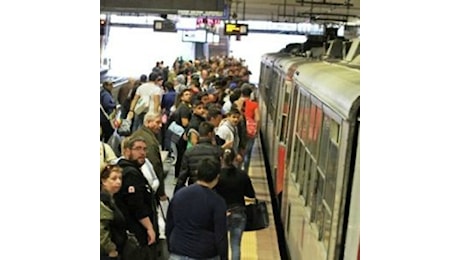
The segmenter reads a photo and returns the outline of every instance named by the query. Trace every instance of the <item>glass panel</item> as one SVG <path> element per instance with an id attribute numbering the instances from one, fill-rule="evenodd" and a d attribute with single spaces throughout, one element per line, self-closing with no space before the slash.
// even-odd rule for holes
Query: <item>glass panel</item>
<path id="1" fill-rule="evenodd" d="M 318 107 L 312 104 L 311 105 L 309 108 L 309 116 L 308 129 L 308 133 L 305 139 L 304 139 L 311 153 L 312 139 L 314 130 L 315 122 L 316 117 L 315 119 L 316 109 Z"/>
<path id="2" fill-rule="evenodd" d="M 309 123 L 308 121 L 309 117 L 309 113 L 308 113 L 310 105 L 310 101 L 309 96 L 303 96 L 302 111 L 303 115 L 304 113 L 303 126 L 301 130 L 301 137 L 304 141 L 306 139 L 307 135 L 307 131 Z"/>
<path id="3" fill-rule="evenodd" d="M 317 105 L 312 104 L 312 107 L 316 107 L 314 116 L 315 116 L 314 124 L 313 125 L 309 130 L 308 138 L 311 142 L 311 149 L 310 151 L 313 157 L 317 158 L 318 154 L 319 140 L 319 135 L 321 130 L 322 118 L 323 113 L 321 107 L 315 106 Z"/>
<path id="4" fill-rule="evenodd" d="M 309 188 L 312 177 L 312 173 L 311 175 L 310 172 L 311 156 L 307 153 L 306 152 L 305 167 L 304 166 L 305 174 L 305 178 L 303 184 L 302 194 L 305 200 L 306 206 L 307 204 L 310 190 Z"/>
<path id="5" fill-rule="evenodd" d="M 280 140 L 281 142 L 285 142 L 287 140 L 285 140 L 286 138 L 287 126 L 286 122 L 287 116 L 283 115 L 282 117 L 280 133 Z"/>
<path id="6" fill-rule="evenodd" d="M 322 203 L 322 197 L 324 189 L 324 184 L 325 182 L 323 177 L 318 171 L 318 191 L 316 199 L 316 221 L 315 221 L 318 226 L 319 233 L 318 236 L 319 240 L 322 240 L 323 238 L 324 211 Z"/>
<path id="7" fill-rule="evenodd" d="M 324 227 L 323 228 L 323 239 L 326 251 L 327 253 L 329 247 L 331 230 L 332 216 L 328 210 L 324 210 L 324 219 L 323 223 Z"/>
<path id="8" fill-rule="evenodd" d="M 289 129 L 289 136 L 291 136 L 291 138 L 289 138 L 287 147 L 291 147 L 292 143 L 294 140 L 293 131 L 294 131 L 293 127 L 296 120 L 292 120 L 292 116 L 294 116 L 294 118 L 297 118 L 295 111 L 297 103 L 297 98 L 298 90 L 297 86 L 294 90 L 293 101 L 292 99 L 293 104 L 292 104 L 290 113 L 289 115 L 291 116 L 291 120 L 289 120 L 290 124 Z M 287 157 L 286 165 L 289 165 L 290 160 L 291 156 L 291 152 L 288 148 L 287 155 L 286 159 Z"/>
<path id="9" fill-rule="evenodd" d="M 301 136 L 302 136 L 301 134 L 302 128 L 306 127 L 305 126 L 303 123 L 303 119 L 305 114 L 304 112 L 303 105 L 304 107 L 305 98 L 302 94 L 301 92 L 300 94 L 299 107 L 297 111 L 297 117 L 296 117 L 298 122 L 297 123 L 297 130 L 296 132 Z"/>
<path id="10" fill-rule="evenodd" d="M 296 139 L 294 143 L 293 156 L 294 161 L 293 162 L 291 170 L 291 174 L 295 175 L 294 176 L 294 180 L 295 180 L 295 176 L 298 166 L 297 167 L 298 161 L 298 157 L 300 142 L 298 139 L 297 134 L 295 138 Z"/>
<path id="11" fill-rule="evenodd" d="M 309 171 L 310 172 L 311 180 L 309 188 L 309 193 L 308 197 L 307 206 L 314 208 L 314 202 L 316 197 L 317 189 L 317 180 L 316 167 L 314 162 L 310 155 L 309 154 L 311 163 Z M 314 209 L 312 212 L 312 215 L 314 215 Z"/>
<path id="12" fill-rule="evenodd" d="M 304 171 L 303 171 L 305 160 L 305 150 L 303 146 L 301 144 L 299 147 L 300 150 L 299 155 L 299 161 L 298 166 L 296 174 L 296 182 L 300 185 L 304 184 L 303 183 Z"/>
<path id="13" fill-rule="evenodd" d="M 272 120 L 275 120 L 275 117 L 274 119 L 276 112 L 275 107 L 277 103 L 278 98 L 277 91 L 279 88 L 279 80 L 280 78 L 278 72 L 275 72 L 273 78 L 272 85 L 269 91 L 270 91 L 270 95 L 268 107 L 270 107 L 269 112 L 270 115 Z"/>
<path id="14" fill-rule="evenodd" d="M 336 144 L 338 144 L 340 139 L 340 124 L 337 122 L 333 120 L 331 120 L 330 129 L 330 139 Z"/>
<path id="15" fill-rule="evenodd" d="M 290 94 L 292 86 L 289 82 L 289 84 L 286 84 L 285 89 L 286 87 L 285 92 L 283 108 L 283 113 L 287 114 L 289 111 L 289 102 Z"/>
<path id="16" fill-rule="evenodd" d="M 330 123 L 331 119 L 327 116 L 325 116 L 324 119 L 321 136 L 320 143 L 319 162 L 319 166 L 324 172 L 326 169 L 327 155 L 328 151 L 329 137 L 330 131 L 329 133 Z"/>
<path id="17" fill-rule="evenodd" d="M 326 172 L 326 181 L 325 194 L 324 198 L 326 202 L 330 209 L 332 209 L 334 205 L 335 196 L 336 190 L 337 168 L 338 156 L 338 147 L 330 141 L 328 139 L 329 147 L 329 155 Z"/>

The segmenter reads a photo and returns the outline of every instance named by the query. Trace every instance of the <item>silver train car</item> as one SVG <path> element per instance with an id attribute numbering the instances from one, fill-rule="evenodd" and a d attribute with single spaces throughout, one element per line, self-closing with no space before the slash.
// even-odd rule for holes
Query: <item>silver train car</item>
<path id="1" fill-rule="evenodd" d="M 341 60 L 331 59 L 320 60 L 302 57 L 296 57 L 286 53 L 269 53 L 262 56 L 259 86 L 259 104 L 262 116 L 261 135 L 276 196 L 287 247 L 289 259 L 335 260 L 339 259 L 352 260 L 359 259 L 359 192 L 360 178 L 359 155 L 360 95 L 359 39 L 353 42 L 345 59 Z"/>

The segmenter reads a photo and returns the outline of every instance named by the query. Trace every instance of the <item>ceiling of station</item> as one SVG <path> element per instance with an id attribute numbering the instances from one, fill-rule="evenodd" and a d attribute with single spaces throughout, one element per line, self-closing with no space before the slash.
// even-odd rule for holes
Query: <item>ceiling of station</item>
<path id="1" fill-rule="evenodd" d="M 279 22 L 297 22 L 340 23 L 346 23 L 359 24 L 360 12 L 360 0 L 229 0 L 228 3 L 230 6 L 230 17 L 240 20 L 261 20 Z"/>
<path id="2" fill-rule="evenodd" d="M 183 12 L 187 13 L 189 9 L 195 10 L 212 11 L 207 14 L 211 14 L 216 11 L 225 17 L 228 14 L 229 19 L 241 21 L 242 20 L 247 20 L 301 23 L 309 22 L 314 23 L 334 23 L 359 25 L 360 11 L 360 0 L 212 0 L 157 0 L 152 2 L 151 0 L 100 0 L 101 12 L 131 13 L 179 14 L 181 17 Z"/>

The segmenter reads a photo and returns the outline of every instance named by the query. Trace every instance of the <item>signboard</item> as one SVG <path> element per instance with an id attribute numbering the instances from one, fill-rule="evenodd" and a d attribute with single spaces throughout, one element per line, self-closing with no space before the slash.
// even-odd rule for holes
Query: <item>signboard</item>
<path id="1" fill-rule="evenodd" d="M 226 23 L 225 24 L 224 31 L 224 35 L 247 35 L 248 33 L 248 26 L 249 25 L 245 24 Z"/>
<path id="2" fill-rule="evenodd" d="M 182 37 L 182 41 L 185 42 L 193 42 L 206 43 L 207 41 L 207 34 L 206 30 L 196 30 L 192 31 L 183 31 Z"/>
<path id="3" fill-rule="evenodd" d="M 174 22 L 173 22 L 169 20 L 154 20 L 153 27 L 154 31 L 167 32 L 177 32 Z"/>

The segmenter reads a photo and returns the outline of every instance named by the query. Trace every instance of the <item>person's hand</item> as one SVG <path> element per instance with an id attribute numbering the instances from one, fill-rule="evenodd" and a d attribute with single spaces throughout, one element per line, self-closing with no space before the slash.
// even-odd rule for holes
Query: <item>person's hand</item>
<path id="1" fill-rule="evenodd" d="M 165 201 L 169 198 L 168 197 L 167 195 L 164 195 L 159 197 L 161 201 Z"/>
<path id="2" fill-rule="evenodd" d="M 237 163 L 241 163 L 243 161 L 243 157 L 239 154 L 237 154 L 235 158 L 235 160 Z"/>
<path id="3" fill-rule="evenodd" d="M 156 238 L 155 233 L 153 229 L 147 229 L 148 243 L 148 245 L 150 245 L 154 243 Z"/>
<path id="4" fill-rule="evenodd" d="M 108 256 L 109 254 L 109 257 L 117 257 L 118 255 L 118 254 L 117 250 L 112 250 L 114 251 L 109 252 Z"/>

